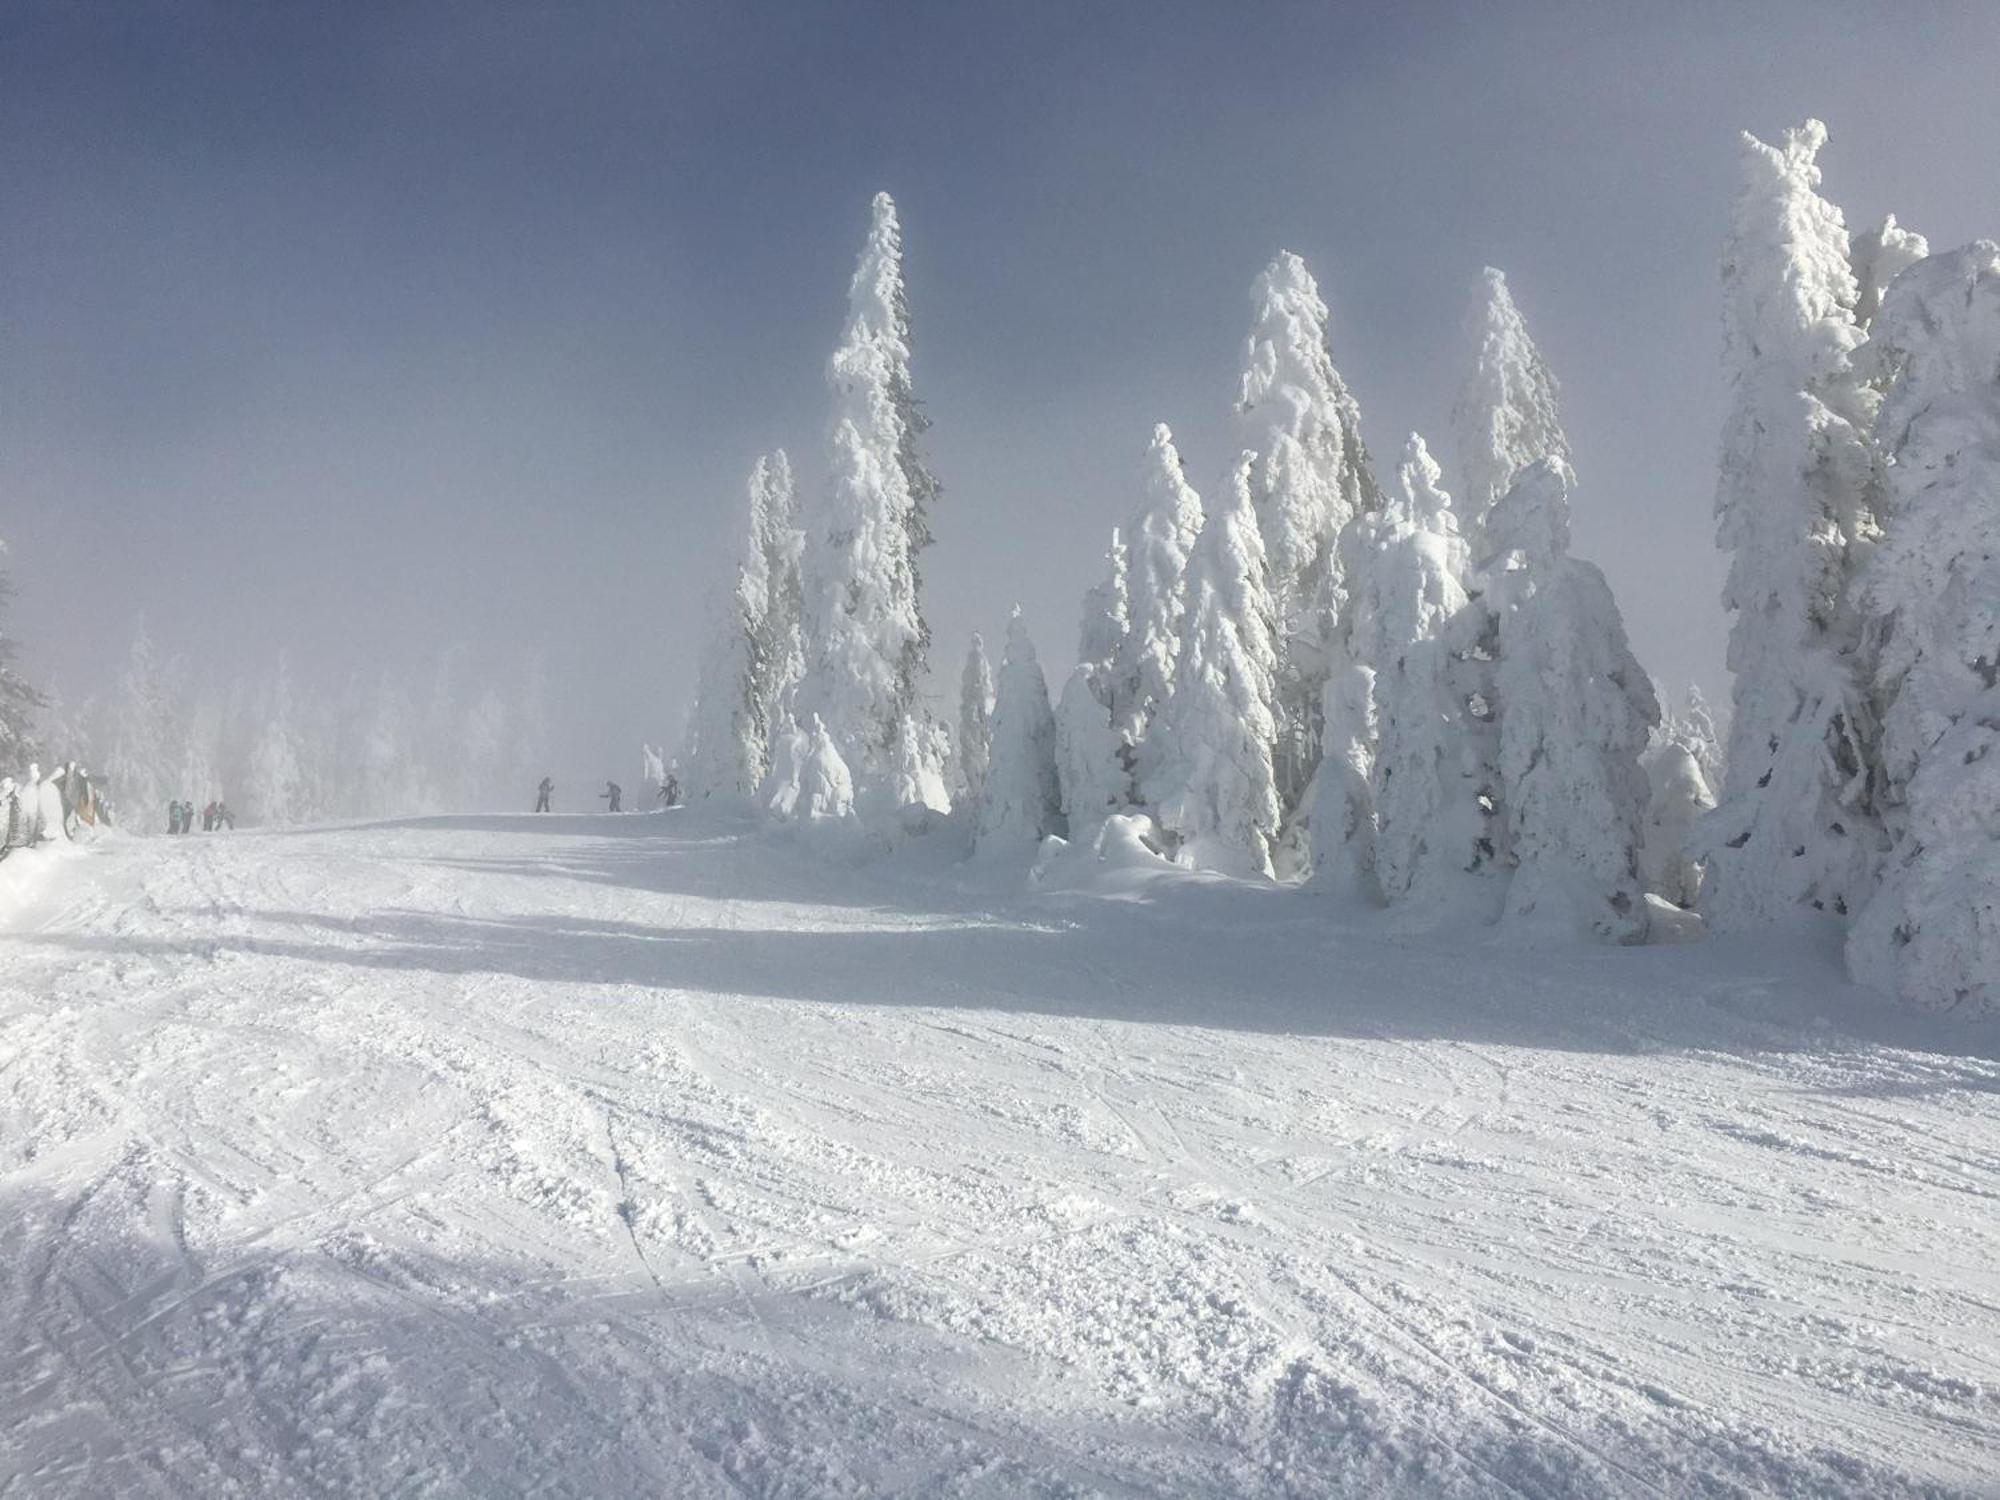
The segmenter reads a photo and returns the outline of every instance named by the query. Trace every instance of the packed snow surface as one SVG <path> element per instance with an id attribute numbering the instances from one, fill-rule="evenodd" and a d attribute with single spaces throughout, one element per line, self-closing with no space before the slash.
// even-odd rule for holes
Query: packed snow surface
<path id="1" fill-rule="evenodd" d="M 2000 1466 L 2000 1077 L 1993 1031 L 1897 1018 L 1844 983 L 1831 952 L 1730 943 L 1535 953 L 1478 936 L 1408 945 L 1299 893 L 1198 877 L 1026 878 L 914 852 L 867 864 L 740 824 L 668 815 L 469 819 L 103 844 L 22 888 L 0 938 L 0 1495 L 1473 1495 L 1992 1494 Z"/>

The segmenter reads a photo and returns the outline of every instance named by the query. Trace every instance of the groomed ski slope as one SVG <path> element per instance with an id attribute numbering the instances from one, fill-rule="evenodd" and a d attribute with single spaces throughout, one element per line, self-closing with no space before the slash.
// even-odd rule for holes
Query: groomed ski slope
<path id="1" fill-rule="evenodd" d="M 2000 1485 L 2000 1073 L 1993 1030 L 1897 1019 L 1842 983 L 1833 955 L 1725 945 L 1537 954 L 1474 941 L 1409 945 L 1294 893 L 1178 877 L 1116 898 L 1047 892 L 915 854 L 862 867 L 742 825 L 656 816 L 468 819 L 102 844 L 33 883 L 0 937 L 0 1495 L 1471 1495 L 1993 1494 Z"/>

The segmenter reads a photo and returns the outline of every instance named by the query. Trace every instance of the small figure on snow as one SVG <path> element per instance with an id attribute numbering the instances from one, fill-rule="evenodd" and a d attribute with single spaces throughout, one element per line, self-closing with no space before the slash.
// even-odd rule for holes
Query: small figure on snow
<path id="1" fill-rule="evenodd" d="M 173 834 L 182 833 L 183 809 L 182 803 L 178 799 L 170 800 L 168 811 L 168 833 Z"/>
<path id="2" fill-rule="evenodd" d="M 614 781 L 607 781 L 607 788 L 606 792 L 599 794 L 600 799 L 608 800 L 608 811 L 613 814 L 621 811 L 622 788 Z"/>
<path id="3" fill-rule="evenodd" d="M 677 807 L 680 802 L 680 788 L 675 770 L 669 769 L 660 785 L 659 797 L 661 805 L 668 808 Z"/>
<path id="4" fill-rule="evenodd" d="M 554 785 L 552 778 L 546 774 L 541 780 L 537 789 L 536 813 L 547 813 L 551 811 L 551 802 Z"/>

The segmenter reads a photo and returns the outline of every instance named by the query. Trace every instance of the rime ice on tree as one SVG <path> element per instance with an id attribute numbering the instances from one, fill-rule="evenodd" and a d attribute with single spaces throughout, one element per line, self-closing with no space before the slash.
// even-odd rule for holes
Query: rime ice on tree
<path id="1" fill-rule="evenodd" d="M 2000 245 L 1983 241 L 1918 264 L 1887 289 L 1869 357 L 1878 369 L 1892 372 L 1875 433 L 1890 461 L 1882 501 L 1883 537 L 1861 576 L 1859 592 L 1878 648 L 1875 685 L 1882 702 L 1883 801 L 1895 843 L 1882 886 L 1855 923 L 1848 950 L 1857 975 L 1925 1008 L 2000 1011 Z"/>
<path id="2" fill-rule="evenodd" d="M 1333 363 L 1327 341 L 1328 310 L 1302 258 L 1282 251 L 1253 285 L 1254 325 L 1246 344 L 1238 406 L 1241 436 L 1254 457 L 1248 484 L 1265 551 L 1276 663 L 1272 705 L 1277 723 L 1273 762 L 1283 817 L 1289 819 L 1301 805 L 1320 756 L 1321 698 L 1345 597 L 1337 547 L 1342 531 L 1356 517 L 1379 508 L 1381 498 L 1361 436 L 1359 408 Z"/>
<path id="3" fill-rule="evenodd" d="M 1848 605 L 1849 583 L 1874 535 L 1875 463 L 1866 438 L 1877 396 L 1855 370 L 1857 286 L 1842 214 L 1816 192 L 1825 126 L 1811 120 L 1774 146 L 1743 136 L 1734 220 L 1723 263 L 1725 357 L 1732 387 L 1716 502 L 1719 544 L 1731 554 L 1723 602 L 1734 614 L 1727 655 L 1734 679 L 1734 708 L 1721 801 L 1708 826 L 1709 868 L 1701 901 L 1713 926 L 1740 930 L 1786 920 L 1804 906 L 1844 914 L 1869 890 L 1881 842 L 1871 772 L 1875 728 L 1858 667 L 1859 625 Z"/>
<path id="4" fill-rule="evenodd" d="M 1198 867 L 1269 877 L 1279 829 L 1280 807 L 1273 764 L 1276 661 L 1263 546 L 1252 501 L 1251 476 L 1257 455 L 1245 451 L 1232 476 L 1227 499 L 1214 510 L 1203 527 L 1188 568 L 1188 618 L 1171 695 L 1151 732 L 1159 752 L 1146 789 L 1163 828 L 1177 841 L 1182 859 Z"/>
<path id="5" fill-rule="evenodd" d="M 919 696 L 930 636 L 921 608 L 918 557 L 930 540 L 929 510 L 940 489 L 918 454 L 917 442 L 926 425 L 911 386 L 908 307 L 901 270 L 900 232 L 893 200 L 879 193 L 873 201 L 870 230 L 850 288 L 848 317 L 839 346 L 828 363 L 828 380 L 833 399 L 827 485 L 808 523 L 805 563 L 809 658 L 798 696 L 802 710 L 817 713 L 861 786 L 887 790 L 898 774 L 900 741 L 908 749 L 905 721 L 924 718 Z"/>

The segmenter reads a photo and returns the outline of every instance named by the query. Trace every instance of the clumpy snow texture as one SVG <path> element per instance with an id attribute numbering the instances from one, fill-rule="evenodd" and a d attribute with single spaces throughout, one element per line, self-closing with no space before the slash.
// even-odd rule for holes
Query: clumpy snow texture
<path id="1" fill-rule="evenodd" d="M 62 861 L 10 860 L 0 951 L 0 1490 L 10 1495 L 400 1494 L 1557 1497 L 1990 1495 L 2000 1436 L 2000 1066 L 1984 1033 L 1882 1011 L 1809 950 L 1777 944 L 1515 953 L 1443 942 L 1413 950 L 1302 895 L 1171 872 L 1126 836 L 1121 900 L 1013 895 L 894 865 L 815 864 L 786 833 L 683 810 L 646 817 L 453 819 L 204 840 L 110 840 Z"/>

